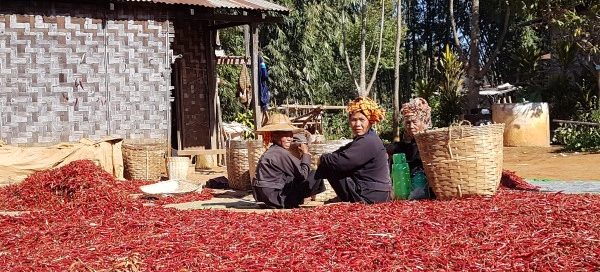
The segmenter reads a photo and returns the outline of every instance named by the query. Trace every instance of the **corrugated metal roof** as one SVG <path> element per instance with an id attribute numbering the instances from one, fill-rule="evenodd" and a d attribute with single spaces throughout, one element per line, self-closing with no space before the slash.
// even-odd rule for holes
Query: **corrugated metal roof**
<path id="1" fill-rule="evenodd" d="M 206 7 L 211 8 L 226 8 L 235 9 L 252 10 L 267 11 L 288 12 L 289 10 L 283 6 L 266 1 L 262 0 L 121 0 L 127 2 L 149 2 L 154 3 L 173 4 L 194 5 Z"/>

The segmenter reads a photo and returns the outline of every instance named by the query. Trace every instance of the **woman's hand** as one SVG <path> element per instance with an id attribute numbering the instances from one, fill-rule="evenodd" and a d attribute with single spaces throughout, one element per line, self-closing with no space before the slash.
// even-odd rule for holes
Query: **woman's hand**
<path id="1" fill-rule="evenodd" d="M 308 148 L 307 144 L 303 143 L 298 145 L 298 149 L 304 154 L 309 154 Z"/>

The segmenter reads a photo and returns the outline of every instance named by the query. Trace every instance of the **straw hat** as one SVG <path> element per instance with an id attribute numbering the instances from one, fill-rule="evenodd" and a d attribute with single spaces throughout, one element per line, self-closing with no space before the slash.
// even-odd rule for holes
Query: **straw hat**
<path id="1" fill-rule="evenodd" d="M 256 130 L 257 133 L 262 134 L 260 133 L 279 131 L 284 131 L 299 132 L 303 131 L 303 129 L 293 126 L 288 116 L 283 114 L 277 113 L 272 115 L 271 115 L 266 124 L 262 127 Z"/>

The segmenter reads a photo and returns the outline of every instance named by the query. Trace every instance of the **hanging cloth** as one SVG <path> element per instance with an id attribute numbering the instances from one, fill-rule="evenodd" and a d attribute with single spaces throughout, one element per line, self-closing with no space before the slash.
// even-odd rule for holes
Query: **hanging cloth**
<path id="1" fill-rule="evenodd" d="M 237 95 L 239 99 L 240 103 L 242 103 L 246 108 L 250 102 L 252 98 L 252 80 L 250 76 L 247 68 L 246 65 L 242 65 L 238 81 L 238 91 Z"/>
<path id="2" fill-rule="evenodd" d="M 268 70 L 266 64 L 263 59 L 262 56 L 259 56 L 259 71 L 260 103 L 261 109 L 263 112 L 267 112 L 270 98 L 270 95 L 267 84 L 268 80 Z"/>

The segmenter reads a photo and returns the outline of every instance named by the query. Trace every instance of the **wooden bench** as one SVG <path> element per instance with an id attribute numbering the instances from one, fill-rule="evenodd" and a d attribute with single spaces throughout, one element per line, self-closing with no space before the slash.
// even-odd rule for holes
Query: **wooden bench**
<path id="1" fill-rule="evenodd" d="M 568 120 L 564 120 L 554 119 L 553 122 L 561 124 L 581 125 L 588 126 L 595 126 L 600 127 L 600 123 L 588 122 L 574 121 Z"/>
<path id="2" fill-rule="evenodd" d="M 226 153 L 226 149 L 184 149 L 182 150 L 178 150 L 177 153 L 180 156 L 187 156 L 206 155 L 225 155 Z"/>

